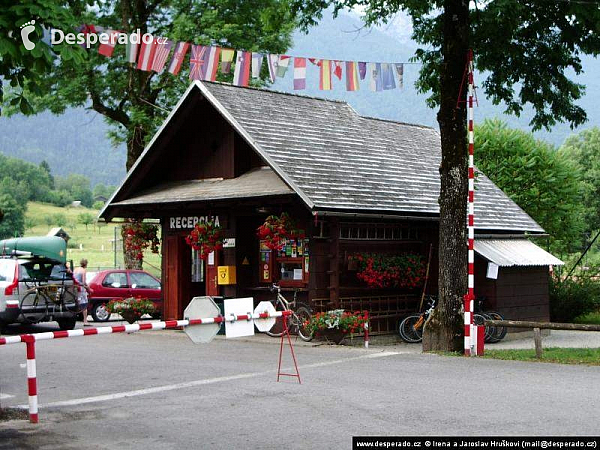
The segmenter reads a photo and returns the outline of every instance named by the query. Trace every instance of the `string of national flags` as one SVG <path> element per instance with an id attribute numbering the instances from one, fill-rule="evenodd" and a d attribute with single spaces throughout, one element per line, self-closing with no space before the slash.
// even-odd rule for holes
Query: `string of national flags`
<path id="1" fill-rule="evenodd" d="M 336 78 L 341 81 L 345 72 L 346 91 L 356 91 L 360 89 L 360 82 L 366 80 L 371 91 L 379 91 L 402 88 L 404 81 L 404 63 L 367 62 L 320 59 L 277 54 L 262 53 L 239 50 L 217 46 L 194 45 L 187 42 L 175 42 L 167 38 L 153 37 L 146 40 L 138 39 L 138 43 L 132 43 L 132 39 L 127 39 L 126 59 L 140 70 L 160 73 L 165 70 L 174 75 L 179 75 L 189 51 L 189 80 L 216 81 L 218 72 L 229 75 L 234 64 L 233 85 L 248 86 L 251 78 L 259 78 L 263 65 L 267 64 L 270 81 L 285 77 L 289 68 L 293 66 L 293 90 L 306 90 L 306 76 L 307 62 L 319 67 L 319 90 L 332 90 L 334 86 L 332 81 Z M 100 44 L 98 52 L 107 57 L 112 57 L 119 35 L 125 33 L 96 26 L 86 25 L 84 32 L 97 33 L 103 32 L 111 36 L 108 42 Z"/>

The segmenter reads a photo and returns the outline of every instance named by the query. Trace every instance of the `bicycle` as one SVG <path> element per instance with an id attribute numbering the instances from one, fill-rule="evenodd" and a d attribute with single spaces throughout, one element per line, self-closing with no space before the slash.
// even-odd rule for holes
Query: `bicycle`
<path id="1" fill-rule="evenodd" d="M 423 326 L 426 321 L 435 308 L 436 298 L 435 296 L 427 296 L 429 307 L 422 313 L 409 315 L 402 320 L 399 325 L 399 334 L 404 341 L 408 343 L 418 343 L 422 341 L 423 331 Z"/>
<path id="2" fill-rule="evenodd" d="M 495 311 L 483 311 L 483 304 L 485 303 L 486 297 L 476 298 L 475 308 L 476 312 L 474 315 L 474 323 L 477 325 L 484 325 L 484 320 L 504 320 L 504 317 L 499 313 Z M 501 341 L 507 334 L 507 328 L 498 326 L 486 326 L 485 333 L 485 343 L 496 343 Z"/>
<path id="3" fill-rule="evenodd" d="M 74 314 L 82 313 L 75 291 L 77 286 L 66 286 L 63 284 L 48 284 L 35 286 L 27 291 L 20 302 L 20 312 L 24 322 L 32 324 L 38 322 L 45 317 L 50 316 L 57 312 L 67 311 Z"/>
<path id="4" fill-rule="evenodd" d="M 297 302 L 297 292 L 295 289 L 293 301 L 289 301 L 281 294 L 279 285 L 273 284 L 271 291 L 277 293 L 277 298 L 273 301 L 276 310 L 281 311 L 289 311 L 293 312 L 287 317 L 287 324 L 290 334 L 297 334 L 303 341 L 310 342 L 313 338 L 313 333 L 306 329 L 305 324 L 310 321 L 312 315 L 308 306 L 304 304 Z M 283 317 L 278 317 L 274 326 L 266 334 L 273 337 L 280 337 L 284 334 L 283 321 Z"/>

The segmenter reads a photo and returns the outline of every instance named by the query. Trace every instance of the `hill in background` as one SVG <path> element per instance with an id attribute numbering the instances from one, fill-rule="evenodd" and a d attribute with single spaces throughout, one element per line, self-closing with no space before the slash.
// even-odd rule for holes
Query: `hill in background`
<path id="1" fill-rule="evenodd" d="M 106 135 L 108 128 L 99 114 L 81 109 L 70 109 L 62 117 L 45 113 L 32 117 L 0 117 L 0 152 L 36 163 L 46 160 L 50 165 L 53 174 L 63 175 L 79 173 L 89 177 L 93 185 L 98 183 L 118 185 L 125 175 L 125 145 L 114 148 Z M 410 20 L 400 15 L 389 25 L 363 30 L 359 17 L 352 13 L 341 13 L 336 20 L 327 14 L 318 26 L 313 28 L 308 35 L 298 32 L 294 33 L 294 47 L 287 52 L 292 55 L 321 58 L 391 62 L 407 62 L 417 46 L 410 39 Z M 416 93 L 414 83 L 420 66 L 416 64 L 405 65 L 404 89 L 371 93 L 366 82 L 362 83 L 360 92 L 345 92 L 345 79 L 339 81 L 334 78 L 334 91 L 318 91 L 318 68 L 309 63 L 307 69 L 307 91 L 292 91 L 293 68 L 289 69 L 285 78 L 277 80 L 272 89 L 347 101 L 362 115 L 377 117 L 431 126 L 437 129 L 436 112 L 425 105 L 426 95 Z M 593 106 L 600 101 L 600 79 L 592 74 L 600 72 L 600 63 L 596 58 L 583 56 L 583 65 L 585 73 L 576 80 L 587 86 L 587 94 L 579 103 L 588 113 L 589 121 L 581 129 L 600 124 L 600 111 Z M 475 115 L 476 124 L 486 118 L 502 117 L 511 127 L 530 130 L 528 124 L 532 111 L 527 109 L 521 118 L 502 115 L 502 106 L 494 106 L 481 93 Z M 567 124 L 559 124 L 550 132 L 537 132 L 536 136 L 559 146 L 571 132 Z M 481 82 L 482 75 L 475 80 Z"/>

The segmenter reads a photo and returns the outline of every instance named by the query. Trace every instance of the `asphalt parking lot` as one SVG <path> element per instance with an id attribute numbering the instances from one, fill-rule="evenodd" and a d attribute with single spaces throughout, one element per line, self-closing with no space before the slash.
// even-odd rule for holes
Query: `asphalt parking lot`
<path id="1" fill-rule="evenodd" d="M 276 383 L 279 340 L 262 335 L 238 340 L 216 339 L 207 345 L 193 344 L 182 331 L 150 331 L 38 342 L 37 358 L 40 423 L 36 425 L 23 421 L 0 422 L 0 449 L 184 449 L 189 448 L 304 449 L 311 448 L 350 449 L 352 435 L 594 435 L 598 433 L 600 367 L 555 365 L 441 356 L 419 353 L 418 346 L 403 344 L 365 348 L 307 344 L 295 345 L 303 384 L 290 377 Z M 2 407 L 27 404 L 24 345 L 20 344 L 0 347 L 0 392 Z M 291 371 L 288 353 L 284 365 Z"/>

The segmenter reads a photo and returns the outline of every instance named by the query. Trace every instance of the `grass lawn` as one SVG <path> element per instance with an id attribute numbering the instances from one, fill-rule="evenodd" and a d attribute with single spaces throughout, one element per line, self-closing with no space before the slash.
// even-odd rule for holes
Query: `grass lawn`
<path id="1" fill-rule="evenodd" d="M 120 226 L 113 224 L 92 225 L 84 226 L 77 218 L 84 213 L 89 213 L 96 217 L 99 211 L 82 207 L 68 207 L 62 208 L 47 204 L 35 202 L 29 202 L 26 214 L 26 223 L 28 227 L 25 231 L 25 236 L 45 236 L 51 228 L 61 226 L 71 237 L 68 246 L 67 259 L 72 259 L 76 267 L 81 259 L 85 257 L 88 261 L 88 271 L 96 271 L 102 268 L 110 268 L 115 267 L 114 260 L 115 254 L 113 244 L 115 227 L 117 227 L 117 238 L 120 239 Z M 161 256 L 146 250 L 144 257 L 144 269 L 156 276 L 160 277 Z M 117 267 L 123 267 L 123 259 L 122 246 L 120 242 L 116 253 L 117 261 Z"/>
<path id="2" fill-rule="evenodd" d="M 542 357 L 539 361 L 535 356 L 535 350 L 487 350 L 486 348 L 483 358 L 510 360 L 528 361 L 552 363 L 571 364 L 600 365 L 600 348 L 543 348 Z"/>

